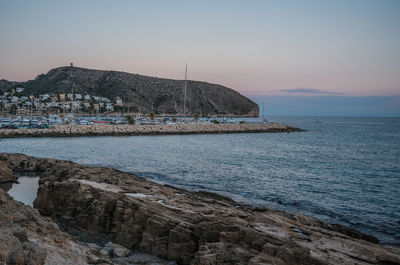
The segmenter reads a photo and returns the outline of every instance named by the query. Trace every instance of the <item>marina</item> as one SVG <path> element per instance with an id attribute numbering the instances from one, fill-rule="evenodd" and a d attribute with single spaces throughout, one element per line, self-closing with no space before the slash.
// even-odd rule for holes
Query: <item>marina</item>
<path id="1" fill-rule="evenodd" d="M 146 125 L 181 124 L 230 124 L 251 123 L 255 124 L 260 123 L 264 123 L 266 122 L 255 118 L 251 120 L 243 118 L 217 117 L 174 117 L 168 116 L 156 117 L 152 117 L 137 115 L 133 118 L 132 116 L 79 116 L 67 115 L 63 117 L 56 114 L 51 114 L 47 116 L 0 116 L 0 129 L 43 129 L 59 125 L 108 125 L 113 124 L 117 125 L 130 124 Z"/>

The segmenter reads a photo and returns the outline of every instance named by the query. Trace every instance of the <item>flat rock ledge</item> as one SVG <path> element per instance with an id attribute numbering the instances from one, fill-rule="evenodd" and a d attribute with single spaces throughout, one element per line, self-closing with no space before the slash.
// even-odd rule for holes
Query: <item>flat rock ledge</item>
<path id="1" fill-rule="evenodd" d="M 145 135 L 172 135 L 195 134 L 216 134 L 239 133 L 265 133 L 288 132 L 301 132 L 301 129 L 284 124 L 271 122 L 267 124 L 188 124 L 166 125 L 65 125 L 53 126 L 47 129 L 0 129 L 0 138 L 33 137 L 59 137 L 94 136 L 122 136 Z"/>
<path id="2" fill-rule="evenodd" d="M 28 230 L 28 242 L 33 242 L 30 232 L 35 234 L 36 242 L 44 242 L 53 247 L 53 237 L 61 236 L 61 242 L 73 242 L 70 236 L 52 227 L 51 220 L 61 226 L 67 231 L 76 231 L 107 239 L 117 245 L 116 253 L 125 253 L 126 249 L 133 252 L 138 251 L 145 254 L 135 255 L 139 259 L 146 254 L 181 264 L 201 265 L 254 264 L 302 264 L 306 265 L 321 264 L 400 264 L 400 250 L 378 244 L 375 238 L 342 226 L 324 223 L 314 218 L 297 213 L 293 214 L 262 208 L 256 208 L 239 204 L 226 197 L 206 192 L 191 192 L 169 186 L 151 182 L 135 175 L 103 167 L 89 167 L 66 161 L 50 159 L 38 159 L 18 154 L 0 154 L 0 160 L 7 164 L 9 168 L 15 171 L 41 171 L 38 195 L 30 211 L 39 214 L 14 214 L 18 216 L 29 216 L 28 220 L 19 218 L 0 218 L 0 229 L 7 231 L 5 222 L 10 225 L 15 224 Z M 30 250 L 29 246 L 24 246 L 25 234 L 14 234 L 11 230 L 7 235 L 15 237 L 11 248 L 3 239 L 0 245 L 0 259 L 12 249 L 19 247 Z M 15 212 L 21 208 L 21 204 L 4 199 L 5 195 L 1 195 L 0 206 L 3 214 L 5 208 Z M 76 257 L 87 256 L 88 247 L 66 247 L 67 251 L 78 251 Z M 40 250 L 32 250 L 30 257 L 42 257 Z M 122 264 L 117 258 L 107 260 L 107 264 Z M 3 202 L 13 204 L 13 207 L 5 207 Z M 46 255 L 62 255 L 56 251 Z M 140 264 L 126 260 L 124 264 Z M 99 264 L 104 261 L 97 261 L 91 263 Z M 99 251 L 107 254 L 104 248 Z M 163 264 L 155 262 L 146 264 Z M 25 263 L 29 264 L 45 264 L 43 263 Z M 2 231 L 1 238 L 5 237 Z M 70 264 L 82 264 L 76 262 Z"/>

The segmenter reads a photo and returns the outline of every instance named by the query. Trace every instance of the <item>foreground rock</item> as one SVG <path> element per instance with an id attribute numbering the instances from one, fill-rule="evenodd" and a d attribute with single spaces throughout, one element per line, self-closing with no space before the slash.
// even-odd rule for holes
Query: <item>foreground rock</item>
<path id="1" fill-rule="evenodd" d="M 48 264 L 87 264 L 88 258 L 91 254 L 89 249 L 76 243 L 70 236 L 60 231 L 57 225 L 49 218 L 42 217 L 37 210 L 16 201 L 0 189 L 0 264 L 27 264 L 31 265 Z"/>
<path id="2" fill-rule="evenodd" d="M 7 164 L 1 161 L 0 162 L 0 183 L 14 181 L 16 180 L 16 178 L 13 174 L 11 169 L 9 168 Z"/>
<path id="3" fill-rule="evenodd" d="M 50 218 L 41 216 L 37 210 L 14 200 L 7 193 L 0 189 L 0 265 L 40 265 L 44 264 L 51 265 L 68 265 L 72 264 L 76 265 L 91 264 L 121 264 L 146 265 L 150 264 L 169 265 L 173 265 L 174 263 L 164 261 L 154 256 L 134 252 L 124 247 L 114 243 L 109 242 L 104 246 L 91 243 L 87 244 L 78 241 L 69 235 L 61 231 L 59 227 Z M 22 166 L 25 170 L 32 170 L 32 164 L 27 163 Z M 0 171 L 7 163 L 0 161 Z"/>
<path id="4" fill-rule="evenodd" d="M 43 172 L 37 198 L 34 204 L 41 214 L 52 218 L 69 230 L 82 231 L 103 237 L 131 250 L 137 250 L 182 264 L 354 264 L 400 264 L 400 251 L 380 245 L 375 238 L 341 226 L 323 223 L 314 218 L 299 214 L 291 214 L 265 209 L 258 209 L 238 204 L 227 198 L 215 194 L 203 192 L 195 193 L 157 184 L 127 173 L 101 167 L 87 167 L 70 162 L 50 159 L 36 159 L 22 155 L 2 154 L 0 158 L 15 170 L 37 170 Z M 124 253 L 119 250 L 115 253 Z"/>
<path id="5" fill-rule="evenodd" d="M 76 240 L 69 235 L 61 231 L 58 226 L 49 218 L 41 216 L 36 209 L 15 201 L 10 196 L 0 189 L 0 264 L 5 265 L 9 264 L 16 265 L 61 265 L 108 264 L 118 264 L 147 265 L 149 264 L 172 265 L 176 263 L 167 262 L 153 256 L 140 253 L 135 253 L 124 247 L 110 242 L 103 247 L 95 244 L 84 244 Z"/>
<path id="6" fill-rule="evenodd" d="M 259 124 L 200 124 L 155 125 L 101 125 L 97 126 L 91 125 L 66 125 L 54 126 L 48 129 L 0 129 L 0 138 L 27 137 L 58 137 L 81 136 L 117 136 L 140 135 L 169 135 L 192 134 L 213 134 L 236 133 L 264 133 L 287 132 L 299 132 L 303 130 L 284 124 L 277 123 Z"/>

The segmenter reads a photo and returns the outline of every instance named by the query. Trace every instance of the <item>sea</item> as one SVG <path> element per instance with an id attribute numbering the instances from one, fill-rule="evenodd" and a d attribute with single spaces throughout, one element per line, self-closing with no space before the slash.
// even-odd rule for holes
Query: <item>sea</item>
<path id="1" fill-rule="evenodd" d="M 377 237 L 384 244 L 400 247 L 400 118 L 334 117 L 266 117 L 270 121 L 282 122 L 298 127 L 307 131 L 294 133 L 260 133 L 205 135 L 95 137 L 51 138 L 26 138 L 0 139 L 0 152 L 21 153 L 37 157 L 45 157 L 68 160 L 88 165 L 101 165 L 133 173 L 153 181 L 195 191 L 204 190 L 227 196 L 241 203 L 267 207 L 288 212 L 298 212 L 313 216 L 330 223 L 338 223 Z"/>

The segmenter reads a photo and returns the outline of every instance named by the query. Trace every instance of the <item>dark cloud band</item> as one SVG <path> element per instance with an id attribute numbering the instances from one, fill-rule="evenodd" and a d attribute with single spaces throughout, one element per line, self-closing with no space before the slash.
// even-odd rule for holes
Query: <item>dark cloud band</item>
<path id="1" fill-rule="evenodd" d="M 342 92 L 334 92 L 321 90 L 317 89 L 309 88 L 297 88 L 293 89 L 275 90 L 273 91 L 280 92 L 291 93 L 296 94 L 294 93 L 309 94 L 328 95 L 342 95 L 346 93 Z"/>

